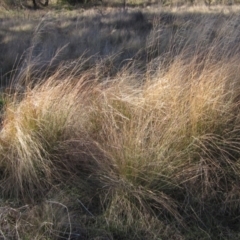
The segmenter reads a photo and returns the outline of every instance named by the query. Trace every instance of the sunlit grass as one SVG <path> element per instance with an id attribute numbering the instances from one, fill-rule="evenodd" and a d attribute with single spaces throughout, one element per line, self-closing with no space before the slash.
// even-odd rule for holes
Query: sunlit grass
<path id="1" fill-rule="evenodd" d="M 106 15 L 96 14 L 95 10 L 88 10 L 79 18 L 61 23 L 43 18 L 32 33 L 31 44 L 15 72 L 9 75 L 12 82 L 2 89 L 1 99 L 0 162 L 0 226 L 0 236 L 4 239 L 68 239 L 72 238 L 87 239 L 218 239 L 238 239 L 240 231 L 238 217 L 239 213 L 240 147 L 239 138 L 240 128 L 239 105 L 240 87 L 239 48 L 238 44 L 239 32 L 236 24 L 239 20 L 237 15 L 196 15 L 164 12 L 158 17 L 146 11 L 144 17 L 141 12 L 123 13 L 107 9 Z M 134 19 L 143 17 L 145 26 L 140 30 L 129 25 Z M 92 48 L 90 53 L 81 51 L 84 47 L 80 46 L 78 50 L 74 44 L 80 42 Z M 89 29 L 92 25 L 85 18 L 90 15 L 101 28 Z M 70 48 L 64 34 L 75 41 Z M 102 45 L 107 39 L 112 45 Z M 79 26 L 85 26 L 79 33 Z M 89 38 L 89 43 L 84 43 Z"/>
<path id="2" fill-rule="evenodd" d="M 227 62 L 223 60 L 209 64 L 199 69 L 194 60 L 187 64 L 182 59 L 176 59 L 166 71 L 153 74 L 151 78 L 139 85 L 137 75 L 121 73 L 114 79 L 102 81 L 97 78 L 88 81 L 89 71 L 77 76 L 71 75 L 62 80 L 60 68 L 53 76 L 34 86 L 30 85 L 24 93 L 15 94 L 6 104 L 1 133 L 1 169 L 3 173 L 1 181 L 2 193 L 5 197 L 18 198 L 21 203 L 43 199 L 44 194 L 51 196 L 51 192 L 59 186 L 68 185 L 69 191 L 75 184 L 73 199 L 81 201 L 80 197 L 89 201 L 80 204 L 89 211 L 88 215 L 96 217 L 96 226 L 101 223 L 101 228 L 112 234 L 118 234 L 124 238 L 135 231 L 140 231 L 139 237 L 147 235 L 154 237 L 161 236 L 161 229 L 165 229 L 164 220 L 171 219 L 185 229 L 190 224 L 186 219 L 191 217 L 194 224 L 205 217 L 199 211 L 213 213 L 219 208 L 235 216 L 238 206 L 229 199 L 237 199 L 238 191 L 233 192 L 234 183 L 239 177 L 239 152 L 238 133 L 240 129 L 238 111 L 238 77 L 238 66 L 235 58 Z M 65 205 L 65 199 L 53 200 Z M 93 206 L 98 202 L 98 208 Z M 187 209 L 182 210 L 181 206 Z"/>

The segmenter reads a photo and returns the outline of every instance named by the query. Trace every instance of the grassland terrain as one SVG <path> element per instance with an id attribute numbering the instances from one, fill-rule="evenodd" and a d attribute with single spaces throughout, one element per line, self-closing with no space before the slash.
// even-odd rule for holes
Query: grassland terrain
<path id="1" fill-rule="evenodd" d="M 236 5 L 165 5 L 158 3 L 152 5 L 138 4 L 132 4 L 124 9 L 116 5 L 93 5 L 89 7 L 65 5 L 43 8 L 36 11 L 26 8 L 0 7 L 0 77 L 1 81 L 0 106 L 0 239 L 49 240 L 72 239 L 124 240 L 134 239 L 149 240 L 172 239 L 181 240 L 204 239 L 240 239 L 240 43 L 240 7 Z"/>

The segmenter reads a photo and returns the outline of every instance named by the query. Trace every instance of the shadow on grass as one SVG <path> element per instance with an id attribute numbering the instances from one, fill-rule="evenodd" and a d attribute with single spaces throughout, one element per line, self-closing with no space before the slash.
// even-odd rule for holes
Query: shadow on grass
<path id="1" fill-rule="evenodd" d="M 44 11 L 37 11 L 37 13 L 26 12 L 26 16 L 18 17 L 1 18 L 0 21 L 0 51 L 5 53 L 0 56 L 1 81 L 4 85 L 7 84 L 10 78 L 17 69 L 23 68 L 31 62 L 32 67 L 32 73 L 39 76 L 45 70 L 52 71 L 62 62 L 77 60 L 82 56 L 88 60 L 85 65 L 85 69 L 93 66 L 100 61 L 107 59 L 111 59 L 111 70 L 107 71 L 107 75 L 114 75 L 120 70 L 133 62 L 140 71 L 146 71 L 147 64 L 154 61 L 155 58 L 163 57 L 164 59 L 171 51 L 171 58 L 178 55 L 188 47 L 193 52 L 200 49 L 207 49 L 213 43 L 219 40 L 219 55 L 226 55 L 239 52 L 238 47 L 236 50 L 236 42 L 240 40 L 239 24 L 240 20 L 239 16 L 227 15 L 220 13 L 174 13 L 160 9 L 158 14 L 150 11 L 133 9 L 126 11 L 115 9 L 95 8 L 87 10 L 80 9 L 75 11 L 61 12 L 56 11 L 48 13 Z M 220 40 L 218 32 L 225 26 L 229 27 L 231 42 Z M 222 46 L 227 42 L 228 46 Z M 234 24 L 230 23 L 234 20 Z"/>

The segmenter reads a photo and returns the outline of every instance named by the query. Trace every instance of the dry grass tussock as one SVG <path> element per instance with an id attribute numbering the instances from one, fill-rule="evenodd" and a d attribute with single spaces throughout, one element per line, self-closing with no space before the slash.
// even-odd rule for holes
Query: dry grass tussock
<path id="1" fill-rule="evenodd" d="M 237 15 L 206 16 L 198 15 L 190 21 L 192 14 L 174 15 L 166 14 L 152 18 L 152 28 L 144 38 L 144 47 L 124 64 L 119 64 L 127 52 L 122 55 L 107 54 L 105 59 L 102 55 L 64 62 L 60 65 L 55 62 L 63 52 L 54 53 L 53 61 L 43 61 L 42 55 L 34 56 L 35 51 L 43 42 L 39 42 L 27 51 L 25 59 L 17 70 L 11 90 L 5 89 L 1 97 L 0 164 L 0 238 L 7 239 L 194 239 L 239 239 L 240 153 L 240 117 L 239 113 L 240 95 L 240 77 L 238 40 L 240 32 L 236 24 L 239 20 Z M 113 18 L 122 31 L 121 25 L 128 30 L 126 23 L 119 23 L 118 15 Z M 105 17 L 104 21 L 108 25 L 111 18 Z M 40 30 L 36 36 L 42 36 Z"/>
<path id="2" fill-rule="evenodd" d="M 1 233 L 6 238 L 14 236 L 25 237 L 33 234 L 38 240 L 43 236 L 53 238 L 79 235 L 87 239 L 96 236 L 111 239 L 119 238 L 154 239 L 160 236 L 165 237 L 187 238 L 200 234 L 203 238 L 214 233 L 222 234 L 224 228 L 226 237 L 239 232 L 233 220 L 239 214 L 239 149 L 239 72 L 238 59 L 222 60 L 205 65 L 194 58 L 189 63 L 183 58 L 177 57 L 165 71 L 156 71 L 143 83 L 139 84 L 139 75 L 129 73 L 127 69 L 111 80 L 102 81 L 96 77 L 90 80 L 93 70 L 78 75 L 61 73 L 61 68 L 52 76 L 33 86 L 29 85 L 24 92 L 16 93 L 6 98 L 0 137 L 0 147 L 1 191 L 2 199 L 12 199 L 7 207 L 3 202 L 1 222 L 7 222 Z M 61 218 L 56 223 L 55 214 Z M 33 225 L 34 229 L 30 230 L 28 225 Z M 214 229 L 217 223 L 220 229 Z"/>

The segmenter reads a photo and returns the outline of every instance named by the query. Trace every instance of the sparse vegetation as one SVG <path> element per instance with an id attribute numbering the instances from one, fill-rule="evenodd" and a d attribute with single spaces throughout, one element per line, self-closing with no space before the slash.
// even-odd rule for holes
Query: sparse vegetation
<path id="1" fill-rule="evenodd" d="M 240 92 L 239 43 L 240 35 L 239 20 L 239 7 L 215 6 L 211 8 L 204 6 L 161 7 L 157 6 L 145 8 L 129 8 L 126 12 L 116 8 L 83 9 L 51 11 L 47 13 L 43 10 L 33 12 L 28 10 L 10 11 L 0 9 L 0 51 L 5 54 L 0 55 L 1 82 L 0 109 L 1 128 L 0 135 L 0 239 L 147 239 L 239 239 L 240 183 Z"/>

